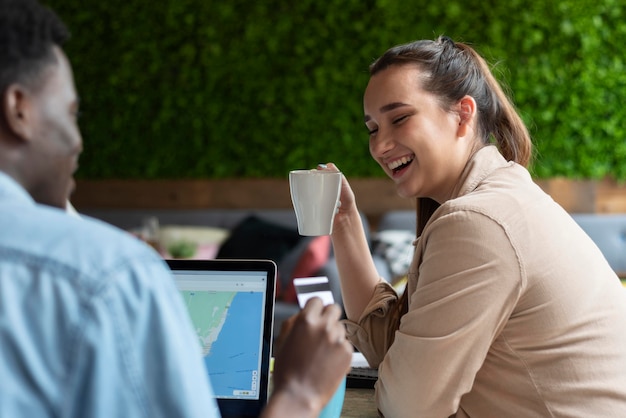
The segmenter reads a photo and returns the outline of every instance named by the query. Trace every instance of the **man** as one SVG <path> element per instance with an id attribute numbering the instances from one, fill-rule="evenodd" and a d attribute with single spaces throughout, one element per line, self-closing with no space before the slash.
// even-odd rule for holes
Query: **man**
<path id="1" fill-rule="evenodd" d="M 63 209 L 75 184 L 73 178 L 83 146 L 76 120 L 79 106 L 70 63 L 61 48 L 69 33 L 53 12 L 32 0 L 0 0 L 0 377 L 0 417 L 117 417 L 164 417 L 219 416 L 191 325 L 167 267 L 153 250 L 122 232 L 100 222 L 68 216 Z M 273 393 L 264 416 L 316 416 L 332 394 L 349 367 L 352 348 L 345 338 L 337 306 L 324 307 L 316 299 L 289 323 L 284 349 L 278 351 Z"/>

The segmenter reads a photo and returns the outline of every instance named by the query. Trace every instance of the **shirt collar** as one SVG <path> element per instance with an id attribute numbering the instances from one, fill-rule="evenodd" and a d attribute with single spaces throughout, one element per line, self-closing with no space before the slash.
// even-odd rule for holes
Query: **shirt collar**
<path id="1" fill-rule="evenodd" d="M 17 203 L 33 205 L 36 204 L 34 200 L 22 186 L 11 177 L 0 170 L 0 202 L 5 201 L 9 201 L 12 203 Z"/>
<path id="2" fill-rule="evenodd" d="M 451 195 L 451 199 L 463 196 L 475 190 L 482 181 L 495 170 L 504 167 L 514 164 L 513 162 L 508 162 L 500 153 L 495 145 L 488 145 L 478 150 L 468 162 L 462 173 L 460 178 Z"/>

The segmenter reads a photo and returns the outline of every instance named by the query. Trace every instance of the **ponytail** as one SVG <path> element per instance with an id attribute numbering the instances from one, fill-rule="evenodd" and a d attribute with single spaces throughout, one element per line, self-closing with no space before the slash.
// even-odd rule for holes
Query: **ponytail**
<path id="1" fill-rule="evenodd" d="M 525 167 L 530 163 L 532 155 L 532 142 L 526 126 L 500 85 L 493 75 L 484 59 L 474 50 L 465 44 L 457 43 L 457 47 L 462 51 L 471 56 L 484 80 L 484 90 L 492 95 L 489 108 L 481 109 L 481 104 L 477 102 L 479 110 L 479 125 L 485 141 L 489 141 L 490 137 L 494 139 L 499 150 L 507 161 L 513 161 Z M 471 93 L 467 93 L 473 97 Z"/>

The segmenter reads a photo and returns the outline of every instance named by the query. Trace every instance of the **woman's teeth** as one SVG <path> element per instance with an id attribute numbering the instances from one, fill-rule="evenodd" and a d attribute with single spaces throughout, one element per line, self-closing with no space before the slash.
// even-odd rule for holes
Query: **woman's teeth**
<path id="1" fill-rule="evenodd" d="M 397 160 L 394 161 L 388 164 L 388 168 L 391 170 L 395 170 L 402 166 L 403 166 L 413 161 L 414 157 L 402 157 L 401 159 Z"/>

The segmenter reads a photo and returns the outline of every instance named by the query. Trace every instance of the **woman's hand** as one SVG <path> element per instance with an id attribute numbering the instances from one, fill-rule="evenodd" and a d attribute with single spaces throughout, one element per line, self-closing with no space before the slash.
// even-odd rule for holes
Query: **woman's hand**
<path id="1" fill-rule="evenodd" d="M 356 201 L 354 193 L 344 174 L 342 176 L 342 182 L 340 196 L 340 202 L 334 222 L 335 227 L 333 229 L 337 227 L 341 228 L 341 226 L 345 219 L 351 215 L 358 214 L 358 210 L 356 206 Z M 334 171 L 336 172 L 340 171 L 334 163 L 319 164 L 317 168 L 319 170 Z"/>
<path id="2" fill-rule="evenodd" d="M 341 290 L 344 308 L 348 319 L 358 321 L 369 302 L 380 279 L 379 275 L 370 252 L 370 248 L 362 218 L 357 207 L 354 193 L 344 175 L 342 181 L 340 196 L 340 205 L 334 219 L 333 230 L 331 235 L 335 259 L 341 283 Z M 319 165 L 318 170 L 340 171 L 333 163 Z"/>

